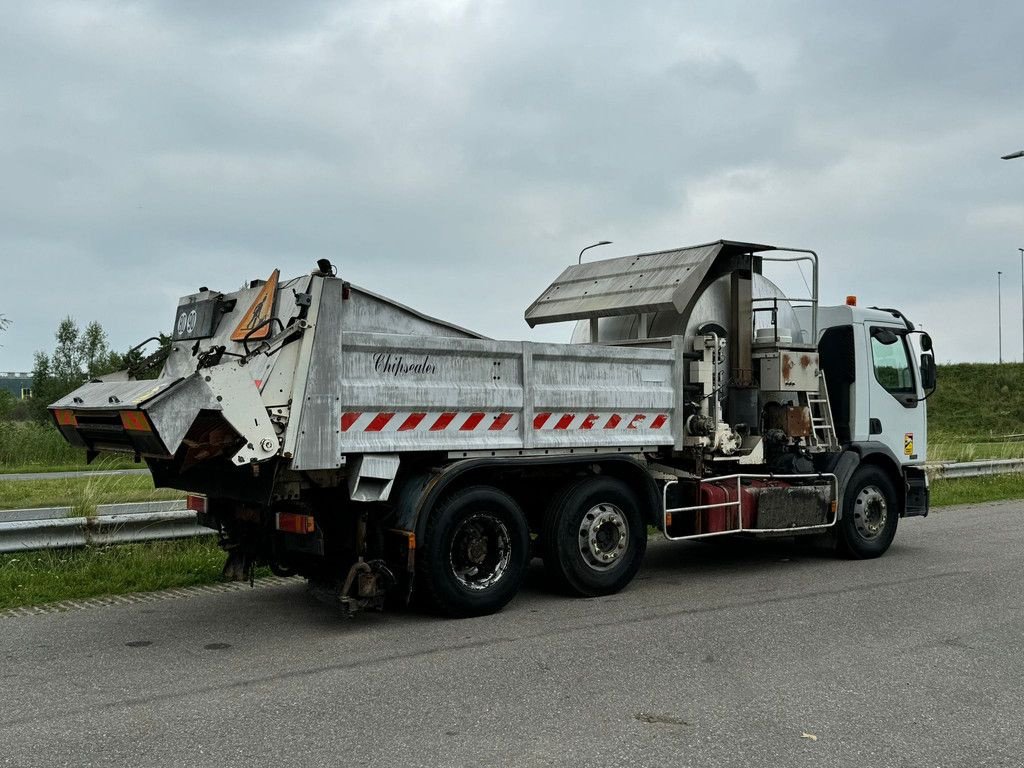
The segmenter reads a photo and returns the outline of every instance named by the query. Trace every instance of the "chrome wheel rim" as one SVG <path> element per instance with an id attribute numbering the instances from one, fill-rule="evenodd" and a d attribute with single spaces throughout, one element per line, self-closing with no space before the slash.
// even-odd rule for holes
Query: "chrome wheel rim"
<path id="1" fill-rule="evenodd" d="M 609 503 L 602 503 L 594 506 L 584 514 L 579 529 L 579 546 L 584 562 L 591 568 L 597 571 L 605 571 L 614 567 L 620 560 L 627 548 L 629 541 L 628 525 L 624 512 L 618 507 Z"/>
<path id="2" fill-rule="evenodd" d="M 491 513 L 476 513 L 460 521 L 453 534 L 449 558 L 451 571 L 457 582 L 468 589 L 476 591 L 487 589 L 499 581 L 508 569 L 511 558 L 511 538 L 507 527 L 503 521 Z"/>
<path id="3" fill-rule="evenodd" d="M 889 512 L 886 500 L 880 489 L 874 486 L 868 486 L 861 490 L 854 501 L 853 510 L 853 519 L 856 530 L 861 537 L 867 540 L 872 540 L 880 536 L 886 526 Z"/>

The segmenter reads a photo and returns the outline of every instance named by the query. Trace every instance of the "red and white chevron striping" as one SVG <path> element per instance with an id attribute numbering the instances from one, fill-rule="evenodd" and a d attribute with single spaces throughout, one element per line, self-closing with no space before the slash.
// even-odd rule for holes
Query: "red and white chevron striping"
<path id="1" fill-rule="evenodd" d="M 341 417 L 341 432 L 391 433 L 400 432 L 485 432 L 515 431 L 519 429 L 519 417 L 509 412 L 346 412 Z M 543 412 L 535 415 L 533 423 L 534 430 L 545 431 L 599 430 L 661 430 L 668 422 L 668 415 L 663 413 L 612 413 L 608 414 Z"/>
<path id="2" fill-rule="evenodd" d="M 434 432 L 513 431 L 519 427 L 513 413 L 477 412 L 346 412 L 341 417 L 341 432 L 352 432 L 388 433 L 397 432 Z"/>
<path id="3" fill-rule="evenodd" d="M 537 413 L 533 422 L 534 429 L 542 431 L 581 430 L 630 430 L 643 429 L 660 430 L 668 423 L 668 415 L 661 413 L 614 413 L 601 415 L 592 413 L 568 413 L 560 414 L 548 412 Z"/>

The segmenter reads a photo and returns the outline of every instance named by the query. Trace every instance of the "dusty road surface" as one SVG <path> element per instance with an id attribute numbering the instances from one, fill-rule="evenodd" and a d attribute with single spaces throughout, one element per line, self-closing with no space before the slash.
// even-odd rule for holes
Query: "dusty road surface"
<path id="1" fill-rule="evenodd" d="M 1024 504 L 1015 502 L 941 510 L 925 520 L 904 520 L 891 553 L 877 561 L 849 562 L 801 552 L 785 542 L 737 546 L 654 544 L 639 579 L 623 594 L 596 600 L 568 600 L 545 593 L 537 567 L 525 592 L 498 616 L 452 622 L 416 615 L 366 615 L 348 623 L 307 596 L 301 583 L 0 620 L 0 765 L 21 766 L 670 766 L 1024 766 Z"/>

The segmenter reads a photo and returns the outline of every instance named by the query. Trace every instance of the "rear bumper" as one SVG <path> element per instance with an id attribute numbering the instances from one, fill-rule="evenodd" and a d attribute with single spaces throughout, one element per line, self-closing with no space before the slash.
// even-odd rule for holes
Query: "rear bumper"
<path id="1" fill-rule="evenodd" d="M 120 452 L 144 456 L 171 457 L 179 445 L 169 443 L 164 432 L 158 429 L 149 408 L 158 399 L 172 392 L 183 380 L 133 381 L 90 382 L 48 407 L 59 431 L 70 444 L 94 452 Z"/>
<path id="2" fill-rule="evenodd" d="M 204 369 L 184 378 L 149 381 L 97 381 L 88 383 L 48 407 L 57 426 L 68 442 L 92 452 L 111 451 L 165 459 L 175 456 L 188 436 L 190 444 L 206 442 L 222 423 L 229 427 L 227 435 L 217 434 L 217 446 L 233 445 L 231 463 L 242 465 L 267 460 L 277 455 L 280 445 L 279 439 L 248 369 L 238 365 L 225 364 Z M 203 434 L 189 436 L 194 427 Z"/>

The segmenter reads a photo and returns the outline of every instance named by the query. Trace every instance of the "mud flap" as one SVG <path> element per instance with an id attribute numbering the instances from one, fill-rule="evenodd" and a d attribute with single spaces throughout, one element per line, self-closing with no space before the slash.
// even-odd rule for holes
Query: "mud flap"
<path id="1" fill-rule="evenodd" d="M 905 517 L 916 516 L 928 516 L 930 502 L 930 491 L 928 477 L 925 471 L 918 467 L 906 467 L 904 471 L 906 484 Z"/>

